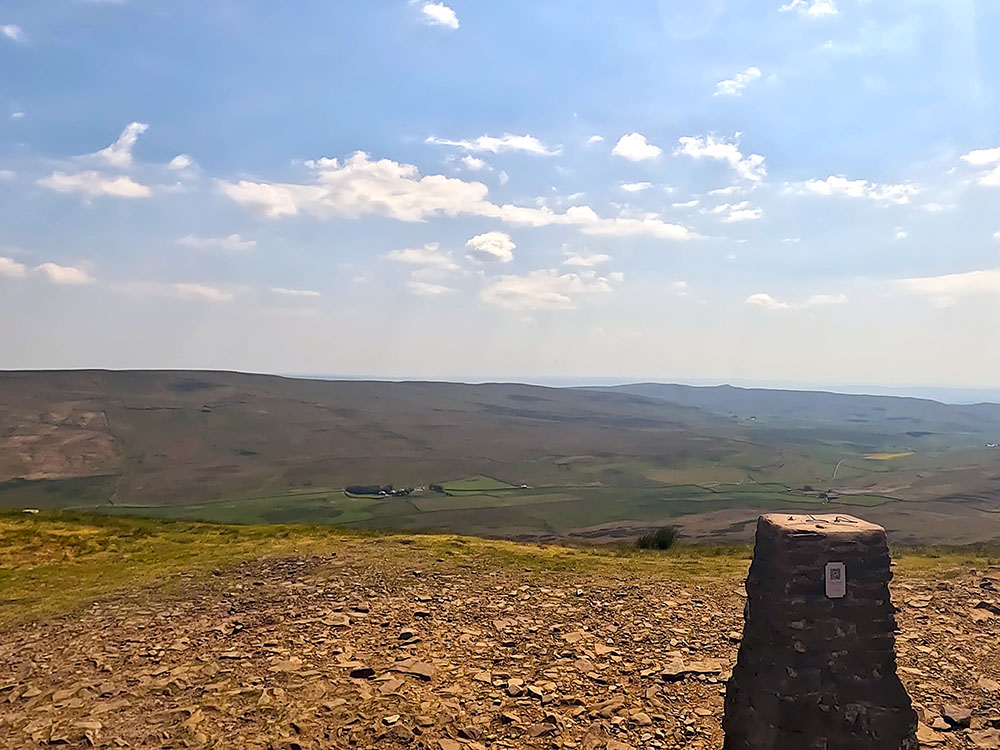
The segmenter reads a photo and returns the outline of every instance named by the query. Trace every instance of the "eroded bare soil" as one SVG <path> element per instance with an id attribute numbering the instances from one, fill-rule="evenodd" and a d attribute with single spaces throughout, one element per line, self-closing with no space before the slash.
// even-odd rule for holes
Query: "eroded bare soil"
<path id="1" fill-rule="evenodd" d="M 14 626 L 0 633 L 0 747 L 15 749 L 49 746 L 131 748 L 297 748 L 404 747 L 449 750 L 528 747 L 560 748 L 720 748 L 723 684 L 737 651 L 743 604 L 739 578 L 673 581 L 657 577 L 612 576 L 502 569 L 468 570 L 440 560 L 412 568 L 404 544 L 390 554 L 366 555 L 361 548 L 333 556 L 261 561 L 205 577 L 182 575 L 164 591 L 144 591 L 56 619 Z M 921 737 L 927 747 L 1000 747 L 1000 570 L 988 568 L 947 580 L 897 579 L 893 590 L 900 610 L 899 669 L 922 718 Z M 971 711 L 968 729 L 953 715 L 962 708 Z"/>

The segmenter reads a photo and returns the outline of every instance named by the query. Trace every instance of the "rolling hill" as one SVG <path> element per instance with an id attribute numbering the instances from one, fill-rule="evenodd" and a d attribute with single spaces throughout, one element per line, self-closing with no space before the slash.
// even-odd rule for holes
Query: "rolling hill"
<path id="1" fill-rule="evenodd" d="M 762 510 L 811 507 L 859 508 L 915 541 L 984 541 L 1000 535 L 1000 451 L 985 447 L 1000 435 L 1000 406 L 953 406 L 920 399 L 651 384 L 581 389 L 496 383 L 476 385 L 433 382 L 328 381 L 222 372 L 170 371 L 47 371 L 0 373 L 0 508 L 65 508 L 226 521 L 312 521 L 364 527 L 451 530 L 488 536 L 601 539 L 628 536 L 668 522 L 680 524 L 688 535 L 710 538 L 747 535 L 747 524 Z M 352 497 L 342 491 L 348 485 L 389 485 L 418 488 L 407 498 Z"/>

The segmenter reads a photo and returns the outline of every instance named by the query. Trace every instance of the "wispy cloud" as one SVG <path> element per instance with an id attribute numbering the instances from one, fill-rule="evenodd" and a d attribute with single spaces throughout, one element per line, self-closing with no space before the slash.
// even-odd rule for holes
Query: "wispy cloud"
<path id="1" fill-rule="evenodd" d="M 279 287 L 272 287 L 270 291 L 273 293 L 284 296 L 317 298 L 321 296 L 320 291 L 302 289 L 298 289 Z"/>
<path id="2" fill-rule="evenodd" d="M 51 262 L 47 262 L 35 267 L 34 271 L 43 277 L 50 283 L 58 285 L 72 285 L 70 286 L 91 284 L 95 281 L 94 277 L 83 269 L 71 266 L 63 266 Z"/>
<path id="3" fill-rule="evenodd" d="M 192 158 L 186 154 L 178 154 L 167 165 L 169 170 L 175 171 L 179 171 L 190 168 L 194 163 Z"/>
<path id="4" fill-rule="evenodd" d="M 57 171 L 48 177 L 38 180 L 38 184 L 51 190 L 64 193 L 78 192 L 92 197 L 105 196 L 111 196 L 127 198 L 148 198 L 153 194 L 150 187 L 137 182 L 126 176 L 111 177 L 93 170 L 88 170 L 74 174 Z"/>
<path id="5" fill-rule="evenodd" d="M 761 218 L 762 214 L 762 209 L 755 207 L 751 207 L 748 201 L 744 201 L 734 204 L 725 203 L 703 211 L 702 213 L 721 216 L 723 222 L 728 223 L 757 220 Z"/>
<path id="6" fill-rule="evenodd" d="M 612 261 L 612 256 L 598 253 L 589 255 L 574 254 L 568 257 L 563 261 L 563 265 L 587 268 L 591 268 Z"/>
<path id="7" fill-rule="evenodd" d="M 446 271 L 457 270 L 459 266 L 454 261 L 449 254 L 440 250 L 439 243 L 429 243 L 420 248 L 409 248 L 390 251 L 386 256 L 390 260 L 406 264 L 437 268 Z"/>
<path id="8" fill-rule="evenodd" d="M 15 24 L 6 24 L 4 25 L 0 25 L 0 35 L 15 42 L 22 43 L 27 40 L 22 28 Z"/>
<path id="9" fill-rule="evenodd" d="M 91 155 L 104 161 L 111 166 L 119 168 L 124 168 L 132 165 L 133 161 L 132 150 L 139 136 L 148 130 L 148 125 L 140 122 L 132 122 L 125 127 L 115 142 Z"/>
<path id="10" fill-rule="evenodd" d="M 256 240 L 245 239 L 239 234 L 234 233 L 226 236 L 214 237 L 205 237 L 189 234 L 179 239 L 178 244 L 195 249 L 208 250 L 221 250 L 229 252 L 246 252 L 254 249 L 256 245 Z"/>
<path id="11" fill-rule="evenodd" d="M 256 208 L 272 218 L 308 213 L 319 218 L 354 217 L 370 214 L 385 215 L 403 221 L 420 222 L 436 216 L 472 215 L 494 219 L 513 225 L 536 227 L 558 225 L 574 226 L 583 234 L 602 236 L 648 236 L 666 239 L 687 239 L 698 236 L 684 226 L 664 221 L 660 216 L 651 213 L 639 218 L 622 216 L 611 218 L 601 217 L 588 205 L 574 205 L 562 213 L 541 206 L 498 205 L 487 200 L 488 189 L 485 184 L 437 175 L 421 176 L 416 166 L 383 159 L 373 162 L 365 152 L 358 152 L 342 162 L 336 159 L 326 158 L 305 163 L 315 174 L 315 182 L 307 184 L 254 182 L 245 180 L 235 183 L 220 181 L 219 189 L 234 201 Z"/>
<path id="12" fill-rule="evenodd" d="M 452 293 L 456 290 L 442 284 L 434 283 L 411 278 L 407 283 L 407 287 L 411 293 L 420 296 L 434 297 Z"/>
<path id="13" fill-rule="evenodd" d="M 797 12 L 800 16 L 818 18 L 834 16 L 839 13 L 835 0 L 791 0 L 788 3 L 779 7 L 779 12 Z"/>
<path id="14" fill-rule="evenodd" d="M 622 274 L 611 274 L 600 276 L 593 272 L 569 273 L 561 274 L 555 268 L 529 272 L 524 275 L 506 275 L 491 283 L 481 291 L 480 298 L 484 303 L 514 311 L 557 310 L 573 309 L 586 300 L 610 294 L 614 291 L 614 285 L 622 280 Z"/>
<path id="15" fill-rule="evenodd" d="M 739 147 L 741 134 L 737 132 L 733 140 L 729 141 L 717 137 L 713 135 L 701 136 L 687 136 L 679 138 L 679 145 L 674 154 L 685 155 L 697 159 L 706 158 L 725 162 L 731 167 L 742 177 L 752 182 L 761 182 L 766 175 L 765 158 L 758 154 L 743 155 Z"/>
<path id="16" fill-rule="evenodd" d="M 164 282 L 133 281 L 117 283 L 110 287 L 115 291 L 131 297 L 142 299 L 155 297 L 189 301 L 202 301 L 216 303 L 232 302 L 235 298 L 235 294 L 218 287 L 201 283 L 189 282 L 172 283 Z"/>
<path id="17" fill-rule="evenodd" d="M 842 294 L 820 294 L 814 295 L 802 302 L 795 303 L 779 300 L 766 293 L 759 293 L 750 296 L 745 300 L 745 304 L 771 310 L 800 310 L 809 308 L 842 305 L 847 302 L 847 297 Z"/>
<path id="18" fill-rule="evenodd" d="M 843 176 L 832 175 L 823 180 L 815 179 L 793 184 L 790 188 L 802 194 L 814 194 L 826 196 L 834 196 L 838 195 L 853 198 L 861 198 L 903 205 L 910 202 L 911 198 L 920 192 L 920 188 L 910 183 L 896 184 L 877 184 L 864 179 L 850 180 Z"/>
<path id="19" fill-rule="evenodd" d="M 528 134 L 520 135 L 505 134 L 499 137 L 486 135 L 480 136 L 474 139 L 449 139 L 431 136 L 424 140 L 429 144 L 457 147 L 469 151 L 498 153 L 506 151 L 519 151 L 542 155 L 555 155 L 561 152 L 559 148 L 551 149 L 536 137 Z"/>
<path id="20" fill-rule="evenodd" d="M 736 74 L 732 79 L 728 79 L 718 82 L 714 96 L 740 96 L 744 90 L 752 83 L 761 78 L 761 70 L 755 66 L 751 66 L 744 71 Z"/>
<path id="21" fill-rule="evenodd" d="M 936 306 L 941 308 L 950 307 L 967 297 L 980 296 L 1000 296 L 1000 268 L 926 277 L 917 277 L 898 280 L 896 284 L 908 291 L 925 296 Z"/>

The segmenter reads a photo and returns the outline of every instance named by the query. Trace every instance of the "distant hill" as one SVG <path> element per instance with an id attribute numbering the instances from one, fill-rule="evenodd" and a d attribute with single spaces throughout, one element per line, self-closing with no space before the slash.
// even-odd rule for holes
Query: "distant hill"
<path id="1" fill-rule="evenodd" d="M 679 523 L 688 536 L 745 539 L 759 511 L 819 507 L 865 513 L 914 541 L 983 541 L 1000 535 L 1000 450 L 986 446 L 1000 441 L 1000 406 L 955 406 L 919 399 L 759 389 L 640 384 L 608 388 L 555 388 L 504 383 L 474 385 L 436 382 L 331 381 L 224 372 L 178 371 L 44 371 L 0 373 L 0 508 L 79 509 L 236 522 L 318 522 L 377 528 L 450 530 L 487 536 L 547 539 L 574 538 L 598 540 L 628 537 L 667 523 Z M 349 484 L 414 490 L 381 497 L 343 491 Z"/>
<path id="2" fill-rule="evenodd" d="M 991 434 L 1000 430 L 1000 404 L 952 405 L 926 399 L 875 395 L 855 395 L 816 391 L 744 388 L 727 385 L 715 386 L 693 386 L 676 384 L 639 383 L 588 390 L 636 395 L 700 409 L 713 414 L 743 420 L 753 419 L 811 428 L 834 425 L 849 426 L 853 429 L 905 432 L 915 430 L 951 433 Z"/>

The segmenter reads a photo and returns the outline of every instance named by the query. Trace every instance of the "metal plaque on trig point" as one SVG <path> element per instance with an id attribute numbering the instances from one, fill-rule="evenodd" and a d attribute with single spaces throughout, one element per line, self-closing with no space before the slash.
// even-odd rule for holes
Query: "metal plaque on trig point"
<path id="1" fill-rule="evenodd" d="M 843 598 L 846 594 L 846 575 L 845 564 L 842 562 L 830 562 L 826 564 L 825 573 L 825 590 L 827 598 Z"/>

